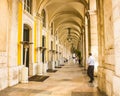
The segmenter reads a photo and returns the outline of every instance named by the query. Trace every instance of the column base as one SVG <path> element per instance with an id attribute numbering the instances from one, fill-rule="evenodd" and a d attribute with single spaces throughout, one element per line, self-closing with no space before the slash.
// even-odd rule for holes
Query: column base
<path id="1" fill-rule="evenodd" d="M 43 75 L 42 69 L 44 68 L 42 68 L 43 64 L 41 63 L 42 64 L 38 64 L 37 68 L 38 66 L 37 70 L 38 68 L 37 72 L 37 75 Z"/>
<path id="2" fill-rule="evenodd" d="M 52 70 L 55 70 L 55 61 L 53 61 L 52 64 Z"/>
<path id="3" fill-rule="evenodd" d="M 43 66 L 43 73 L 46 74 L 47 72 L 48 67 L 47 69 L 47 63 L 44 63 Z"/>
<path id="4" fill-rule="evenodd" d="M 21 76 L 21 83 L 28 83 L 28 68 L 27 67 L 23 67 L 22 69 Z"/>
<path id="5" fill-rule="evenodd" d="M 21 83 L 28 83 L 28 81 L 21 81 Z"/>

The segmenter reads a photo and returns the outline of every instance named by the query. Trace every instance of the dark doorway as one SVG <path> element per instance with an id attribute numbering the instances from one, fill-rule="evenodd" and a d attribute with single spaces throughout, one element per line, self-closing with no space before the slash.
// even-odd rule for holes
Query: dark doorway
<path id="1" fill-rule="evenodd" d="M 51 41 L 51 63 L 53 60 L 53 52 L 52 54 L 53 48 L 53 41 Z"/>
<path id="2" fill-rule="evenodd" d="M 28 41 L 29 43 L 29 31 L 30 31 L 28 27 L 24 25 L 23 37 L 23 41 Z M 28 48 L 26 56 L 26 67 L 30 68 L 29 67 L 29 48 Z M 25 53 L 25 48 L 23 46 L 23 63 L 24 65 Z"/>
<path id="3" fill-rule="evenodd" d="M 42 61 L 44 64 L 45 60 L 45 50 L 43 50 L 42 53 Z M 42 36 L 42 47 L 45 48 L 45 36 Z"/>

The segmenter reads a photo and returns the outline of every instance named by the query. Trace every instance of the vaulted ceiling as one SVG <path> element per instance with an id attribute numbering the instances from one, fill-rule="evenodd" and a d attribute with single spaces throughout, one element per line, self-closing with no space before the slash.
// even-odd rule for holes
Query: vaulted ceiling
<path id="1" fill-rule="evenodd" d="M 64 43 L 68 43 L 69 45 L 68 39 L 67 41 L 68 32 L 68 28 L 72 29 L 71 30 L 72 42 L 74 45 L 74 46 L 78 46 L 77 45 L 80 39 L 82 31 L 81 30 L 82 24 L 83 26 L 85 19 L 84 21 L 85 15 L 85 10 L 89 9 L 88 8 L 88 0 L 37 0 L 38 2 L 37 1 L 38 5 L 37 7 L 38 9 L 39 14 L 40 13 L 42 9 L 45 9 L 47 16 L 47 21 L 49 25 L 50 26 L 53 21 L 54 25 L 54 31 L 55 33 L 58 37 L 60 41 Z"/>

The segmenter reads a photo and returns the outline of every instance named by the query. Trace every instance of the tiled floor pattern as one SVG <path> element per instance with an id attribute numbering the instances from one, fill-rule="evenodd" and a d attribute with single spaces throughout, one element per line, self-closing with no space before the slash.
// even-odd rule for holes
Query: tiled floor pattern
<path id="1" fill-rule="evenodd" d="M 31 81 L 27 84 L 18 84 L 15 86 L 8 88 L 7 88 L 2 91 L 0 91 L 0 96 L 104 96 L 99 93 L 98 94 L 97 88 L 97 84 L 95 80 L 94 84 L 89 84 L 88 82 L 89 80 L 86 74 L 85 74 L 86 72 L 76 64 L 71 64 L 66 63 L 64 67 L 63 65 L 62 68 L 57 68 L 58 71 L 54 73 L 48 73 L 44 75 L 51 76 L 43 82 L 37 82 Z"/>

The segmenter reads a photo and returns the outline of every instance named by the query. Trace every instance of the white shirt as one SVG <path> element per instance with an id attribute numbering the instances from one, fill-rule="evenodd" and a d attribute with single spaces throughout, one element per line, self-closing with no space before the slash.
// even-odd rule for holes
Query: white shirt
<path id="1" fill-rule="evenodd" d="M 90 56 L 87 61 L 88 65 L 95 65 L 95 58 L 92 56 Z"/>

